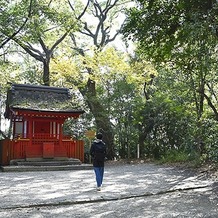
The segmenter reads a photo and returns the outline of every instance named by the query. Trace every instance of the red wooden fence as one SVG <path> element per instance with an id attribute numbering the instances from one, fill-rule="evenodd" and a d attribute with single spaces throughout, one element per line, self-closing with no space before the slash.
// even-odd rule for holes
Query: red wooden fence
<path id="1" fill-rule="evenodd" d="M 43 142 L 48 142 L 48 141 L 52 142 L 48 138 L 43 140 L 42 137 L 36 144 L 36 140 L 32 141 L 32 145 L 30 145 L 30 140 L 26 138 L 19 138 L 15 140 L 13 140 L 5 139 L 0 141 L 0 165 L 4 166 L 10 164 L 10 160 L 17 159 L 34 158 L 35 157 L 43 158 Z M 66 138 L 62 140 L 61 141 L 61 146 L 60 143 L 59 145 L 57 140 L 52 141 L 54 144 L 54 157 L 63 157 L 74 158 L 78 159 L 82 162 L 84 162 L 84 141 L 80 140 L 78 140 L 66 139 L 68 137 L 64 137 Z"/>
<path id="2" fill-rule="evenodd" d="M 71 158 L 75 158 L 80 159 L 83 163 L 84 161 L 84 141 L 80 140 L 72 140 L 74 141 L 68 140 L 63 140 L 63 145 L 66 149 L 67 153 L 67 157 Z"/>

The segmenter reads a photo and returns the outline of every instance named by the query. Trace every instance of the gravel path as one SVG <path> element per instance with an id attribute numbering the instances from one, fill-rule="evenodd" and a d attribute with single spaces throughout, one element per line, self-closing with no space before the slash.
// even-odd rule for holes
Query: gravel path
<path id="1" fill-rule="evenodd" d="M 98 218 L 102 217 L 111 218 L 118 217 L 133 218 L 181 217 L 194 218 L 199 217 L 218 218 L 218 181 L 213 179 L 209 179 L 203 174 L 197 174 L 196 172 L 175 167 L 169 167 L 143 163 L 141 164 L 106 165 L 102 192 L 96 192 L 94 174 L 93 170 L 69 171 L 24 172 L 14 173 L 0 173 L 0 218 L 19 218 L 23 217 L 40 218 L 57 218 L 73 217 L 84 218 Z"/>

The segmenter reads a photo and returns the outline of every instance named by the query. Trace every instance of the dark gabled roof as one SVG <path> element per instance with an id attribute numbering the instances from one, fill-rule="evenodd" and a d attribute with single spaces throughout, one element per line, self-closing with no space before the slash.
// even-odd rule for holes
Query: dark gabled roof
<path id="1" fill-rule="evenodd" d="M 9 119 L 10 112 L 11 110 L 16 109 L 30 110 L 41 111 L 66 112 L 76 112 L 81 114 L 85 112 L 84 111 L 76 109 L 72 104 L 71 97 L 69 91 L 69 89 L 65 88 L 52 87 L 48 86 L 43 86 L 23 84 L 12 84 L 10 89 L 9 89 L 7 94 L 6 109 L 5 117 Z"/>

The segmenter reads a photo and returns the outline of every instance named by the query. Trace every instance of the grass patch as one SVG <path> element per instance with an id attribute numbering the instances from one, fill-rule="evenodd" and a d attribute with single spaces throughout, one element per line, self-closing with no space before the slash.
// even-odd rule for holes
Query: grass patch
<path id="1" fill-rule="evenodd" d="M 159 159 L 159 163 L 165 164 L 166 163 L 183 163 L 194 166 L 196 167 L 201 165 L 201 159 L 199 154 L 195 153 L 189 153 L 182 151 L 174 150 L 170 150 L 164 155 L 162 155 L 160 161 Z"/>

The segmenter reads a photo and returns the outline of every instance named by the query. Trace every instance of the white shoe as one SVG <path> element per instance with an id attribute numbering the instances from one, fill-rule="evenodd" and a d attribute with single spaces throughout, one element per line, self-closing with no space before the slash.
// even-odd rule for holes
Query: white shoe
<path id="1" fill-rule="evenodd" d="M 97 191 L 101 191 L 101 187 L 97 187 Z"/>

